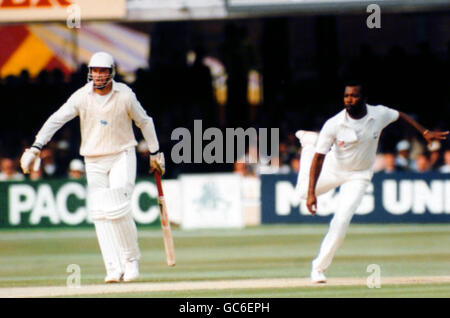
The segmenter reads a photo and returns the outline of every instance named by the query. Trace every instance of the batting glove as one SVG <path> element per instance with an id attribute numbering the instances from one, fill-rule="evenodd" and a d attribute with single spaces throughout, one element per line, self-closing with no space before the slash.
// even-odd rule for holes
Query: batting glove
<path id="1" fill-rule="evenodd" d="M 23 154 L 20 160 L 21 169 L 22 169 L 24 174 L 26 174 L 30 173 L 32 166 L 35 162 L 37 160 L 39 161 L 40 150 L 39 149 L 35 147 L 30 147 L 32 148 L 27 148 Z"/>
<path id="2" fill-rule="evenodd" d="M 150 155 L 150 173 L 152 173 L 156 170 L 160 173 L 161 177 L 165 172 L 165 160 L 164 155 L 162 152 L 158 152 L 155 154 Z"/>

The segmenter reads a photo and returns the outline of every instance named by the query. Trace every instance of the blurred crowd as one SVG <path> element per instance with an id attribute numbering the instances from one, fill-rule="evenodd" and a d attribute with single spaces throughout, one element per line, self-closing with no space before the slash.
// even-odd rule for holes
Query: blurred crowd
<path id="1" fill-rule="evenodd" d="M 276 55 L 262 62 L 253 60 L 254 50 L 249 49 L 243 32 L 232 28 L 226 35 L 229 39 L 220 48 L 222 53 L 208 52 L 200 46 L 194 48 L 196 59 L 189 61 L 186 52 L 174 52 L 158 62 L 151 63 L 149 68 L 136 70 L 134 80 L 126 83 L 133 89 L 142 105 L 154 119 L 161 149 L 166 154 L 167 178 L 176 178 L 180 173 L 234 171 L 243 175 L 257 175 L 267 173 L 289 173 L 298 171 L 301 149 L 294 133 L 300 129 L 319 131 L 326 119 L 342 109 L 342 79 L 354 75 L 367 83 L 369 104 L 383 104 L 407 113 L 429 129 L 447 130 L 450 116 L 449 79 L 450 43 L 446 54 L 435 54 L 426 43 L 419 44 L 416 52 L 408 53 L 400 47 L 394 47 L 384 55 L 376 54 L 369 45 L 362 46 L 358 57 L 342 57 L 334 65 L 312 64 L 316 71 L 299 79 L 292 75 L 302 70 L 286 68 L 268 67 L 271 63 L 288 65 Z M 86 83 L 87 65 L 81 65 L 77 71 L 69 75 L 58 70 L 44 71 L 32 79 L 26 70 L 18 76 L 9 76 L 0 80 L 0 94 L 4 105 L 0 119 L 0 139 L 1 180 L 20 180 L 24 178 L 19 170 L 19 159 L 24 149 L 32 144 L 36 134 L 47 118 L 63 104 L 73 92 Z M 179 141 L 170 139 L 174 128 L 184 127 L 193 132 L 194 119 L 202 119 L 203 128 L 216 127 L 223 130 L 227 127 L 280 128 L 279 157 L 266 164 L 247 164 L 237 162 L 233 164 L 175 164 L 170 160 L 172 147 Z M 415 131 L 397 123 L 387 127 L 381 137 L 378 157 L 375 166 L 375 172 L 412 171 L 416 172 L 439 171 L 448 173 L 450 164 L 449 143 L 444 142 L 429 149 Z M 56 133 L 51 142 L 43 149 L 41 169 L 27 178 L 83 178 L 83 162 L 78 153 L 80 141 L 78 120 L 73 120 Z M 217 100 L 211 68 L 204 64 L 204 58 L 211 55 L 223 62 L 226 74 L 227 97 L 225 102 Z M 254 68 L 261 74 L 263 96 L 256 105 L 248 102 L 248 74 Z M 148 152 L 140 131 L 136 128 L 138 167 L 138 176 L 146 176 L 148 172 Z M 118 68 L 117 81 L 125 81 Z M 255 156 L 254 150 L 249 149 L 246 157 Z"/>
<path id="2" fill-rule="evenodd" d="M 38 170 L 34 170 L 27 176 L 23 175 L 15 161 L 10 158 L 0 158 L 0 181 L 22 181 L 27 179 L 32 180 L 50 179 L 52 178 L 71 179 L 76 180 L 83 179 L 85 175 L 84 164 L 81 159 L 72 159 L 67 167 L 61 167 L 56 165 L 52 151 L 48 150 L 43 150 L 42 164 Z M 56 171 L 60 169 L 60 173 Z"/>
<path id="3" fill-rule="evenodd" d="M 375 161 L 374 170 L 375 173 L 391 173 L 402 172 L 425 173 L 429 172 L 446 173 L 450 173 L 450 148 L 443 149 L 441 144 L 434 144 L 429 147 L 416 139 L 410 141 L 404 140 L 399 141 L 396 146 L 395 151 L 383 152 L 378 153 Z M 249 159 L 252 157 L 251 151 L 241 160 L 235 162 L 233 171 L 244 176 L 257 176 L 263 174 L 268 174 L 275 173 L 279 174 L 298 173 L 300 168 L 301 148 L 294 139 L 292 143 L 284 142 L 280 143 L 279 157 L 266 164 Z"/>
<path id="4" fill-rule="evenodd" d="M 406 172 L 425 173 L 429 172 L 450 173 L 450 149 L 443 149 L 441 144 L 426 146 L 417 139 L 405 140 L 398 141 L 394 152 L 378 152 L 374 168 L 374 173 L 385 173 Z M 80 179 L 85 178 L 84 164 L 82 158 L 67 159 L 65 164 L 56 154 L 61 154 L 61 148 L 52 148 L 53 142 L 50 147 L 44 148 L 41 153 L 41 167 L 27 176 L 23 175 L 18 167 L 18 158 L 10 158 L 6 157 L 0 158 L 0 181 L 19 181 L 27 179 L 34 180 L 57 178 Z M 298 173 L 300 168 L 301 148 L 297 138 L 293 135 L 286 140 L 281 142 L 279 146 L 279 156 L 264 160 L 259 156 L 257 147 L 250 147 L 246 155 L 235 162 L 233 166 L 233 172 L 248 177 L 256 177 L 263 174 L 281 174 Z M 149 152 L 145 141 L 141 140 L 137 146 L 138 166 L 138 175 L 142 177 L 148 174 L 148 160 Z"/>

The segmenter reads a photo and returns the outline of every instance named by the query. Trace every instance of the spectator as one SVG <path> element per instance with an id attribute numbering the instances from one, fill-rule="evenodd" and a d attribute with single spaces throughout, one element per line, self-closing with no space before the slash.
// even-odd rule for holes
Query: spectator
<path id="1" fill-rule="evenodd" d="M 443 156 L 444 163 L 439 169 L 440 172 L 445 173 L 450 173 L 450 149 L 446 149 Z"/>
<path id="2" fill-rule="evenodd" d="M 247 171 L 246 164 L 243 162 L 236 161 L 234 164 L 234 173 L 240 174 L 242 176 L 247 176 Z"/>
<path id="3" fill-rule="evenodd" d="M 0 181 L 20 181 L 25 179 L 24 175 L 17 171 L 17 168 L 15 163 L 12 159 L 8 158 L 5 158 L 1 159 L 1 164 Z"/>
<path id="4" fill-rule="evenodd" d="M 43 177 L 46 178 L 53 178 L 58 176 L 59 175 L 58 171 L 58 167 L 56 163 L 53 149 L 49 148 L 46 148 L 41 151 L 41 155 L 42 164 L 41 162 L 43 173 Z"/>
<path id="5" fill-rule="evenodd" d="M 71 150 L 70 133 L 71 133 L 67 127 L 66 129 L 61 132 L 65 135 L 62 138 L 54 143 L 54 147 L 55 161 L 58 168 L 64 169 L 69 166 L 72 159 L 77 156 L 76 152 Z M 58 175 L 64 176 L 65 172 Z"/>
<path id="6" fill-rule="evenodd" d="M 395 163 L 395 155 L 392 153 L 385 153 L 383 157 L 384 169 L 381 171 L 384 171 L 386 173 L 392 173 L 396 171 L 397 171 Z"/>
<path id="7" fill-rule="evenodd" d="M 280 158 L 278 157 L 274 157 L 272 156 L 269 163 L 265 164 L 261 163 L 258 166 L 258 172 L 260 175 L 263 174 L 288 174 L 290 171 L 290 166 L 285 164 L 281 164 L 280 162 Z"/>
<path id="8" fill-rule="evenodd" d="M 430 153 L 429 157 L 430 163 L 430 169 L 434 171 L 437 171 L 442 164 L 440 149 L 441 149 L 441 144 L 438 142 L 434 142 L 427 146 L 427 147 Z"/>
<path id="9" fill-rule="evenodd" d="M 84 177 L 84 173 L 85 173 L 83 161 L 79 159 L 74 159 L 70 162 L 69 169 L 69 173 L 68 171 L 69 178 L 74 179 L 80 179 Z"/>
<path id="10" fill-rule="evenodd" d="M 256 162 L 257 158 L 253 156 L 252 152 L 248 152 L 245 156 L 240 157 L 239 159 L 234 162 L 233 168 L 233 172 L 239 174 L 243 176 L 257 176 L 259 167 L 258 163 L 253 163 Z"/>
<path id="11" fill-rule="evenodd" d="M 394 153 L 385 153 L 383 156 L 383 167 L 384 165 L 383 171 L 386 173 L 399 172 L 406 171 L 409 169 L 406 169 L 403 167 L 396 165 L 396 158 Z"/>
<path id="12" fill-rule="evenodd" d="M 281 141 L 279 144 L 279 155 L 280 165 L 289 164 L 290 162 L 290 154 L 288 151 L 288 146 L 286 142 Z"/>
<path id="13" fill-rule="evenodd" d="M 397 155 L 395 161 L 395 166 L 399 167 L 405 170 L 411 170 L 411 162 L 409 157 L 410 149 L 410 143 L 406 140 L 401 140 L 396 146 L 397 151 Z"/>
<path id="14" fill-rule="evenodd" d="M 43 175 L 42 167 L 39 168 L 39 169 L 35 171 L 36 170 L 31 171 L 30 174 L 30 180 L 34 180 L 33 181 L 42 179 Z"/>
<path id="15" fill-rule="evenodd" d="M 416 160 L 416 167 L 415 171 L 421 173 L 427 172 L 430 171 L 430 162 L 428 157 L 426 154 L 422 154 L 418 156 Z"/>
<path id="16" fill-rule="evenodd" d="M 300 161 L 298 157 L 293 157 L 290 162 L 291 173 L 292 172 L 298 174 L 298 173 L 300 166 Z"/>

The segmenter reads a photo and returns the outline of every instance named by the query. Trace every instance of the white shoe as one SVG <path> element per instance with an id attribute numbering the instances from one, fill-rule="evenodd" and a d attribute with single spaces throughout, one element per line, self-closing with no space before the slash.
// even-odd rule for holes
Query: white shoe
<path id="1" fill-rule="evenodd" d="M 311 282 L 316 284 L 317 283 L 326 283 L 327 280 L 325 274 L 324 276 L 324 272 L 319 270 L 312 270 L 311 273 Z"/>
<path id="2" fill-rule="evenodd" d="M 304 147 L 308 145 L 315 145 L 317 139 L 319 134 L 317 132 L 311 131 L 302 130 L 298 130 L 295 134 L 295 135 L 299 140 L 301 144 L 302 147 Z"/>
<path id="3" fill-rule="evenodd" d="M 139 277 L 139 265 L 137 260 L 132 260 L 134 261 L 127 261 L 125 264 L 125 273 L 123 279 L 125 282 L 129 282 L 135 280 Z"/>
<path id="4" fill-rule="evenodd" d="M 104 283 L 117 283 L 121 281 L 123 276 L 123 273 L 118 271 L 113 272 L 107 273 L 107 274 L 104 281 L 106 282 Z"/>

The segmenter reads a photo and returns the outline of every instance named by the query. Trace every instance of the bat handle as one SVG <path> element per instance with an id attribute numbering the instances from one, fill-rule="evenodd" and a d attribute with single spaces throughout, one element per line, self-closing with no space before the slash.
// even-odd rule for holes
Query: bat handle
<path id="1" fill-rule="evenodd" d="M 162 186 L 160 173 L 157 171 L 155 171 L 155 179 L 158 192 L 158 196 L 160 197 L 164 196 Z"/>

